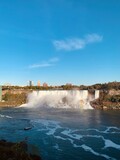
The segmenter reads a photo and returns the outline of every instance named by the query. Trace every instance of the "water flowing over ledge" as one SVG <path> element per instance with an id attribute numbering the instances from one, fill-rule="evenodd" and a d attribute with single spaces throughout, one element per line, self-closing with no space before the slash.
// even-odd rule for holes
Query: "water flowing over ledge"
<path id="1" fill-rule="evenodd" d="M 34 91 L 28 95 L 28 103 L 22 105 L 19 107 L 37 108 L 35 107 L 40 108 L 38 107 L 45 108 L 47 107 L 52 108 L 72 108 L 89 109 L 93 109 L 91 105 L 90 106 L 90 101 L 94 100 L 98 98 L 99 98 L 99 90 L 95 90 L 95 93 L 93 94 L 91 94 L 87 91 L 89 90 L 68 90 L 70 91 L 64 90 L 53 90 L 55 91 L 50 90 L 48 91 Z"/>

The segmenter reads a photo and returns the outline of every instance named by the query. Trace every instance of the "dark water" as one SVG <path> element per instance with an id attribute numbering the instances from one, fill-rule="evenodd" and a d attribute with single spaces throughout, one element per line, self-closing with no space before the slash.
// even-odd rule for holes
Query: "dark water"
<path id="1" fill-rule="evenodd" d="M 111 111 L 89 110 L 81 110 L 51 109 L 45 109 L 47 110 L 39 109 L 15 108 L 11 109 L 7 108 L 5 109 L 0 109 L 0 139 L 4 139 L 12 141 L 19 141 L 27 139 L 29 146 L 29 150 L 33 152 L 42 156 L 43 160 L 103 160 L 108 159 L 113 160 L 120 160 L 120 111 Z M 27 127 L 32 127 L 32 129 L 25 131 L 24 128 Z"/>

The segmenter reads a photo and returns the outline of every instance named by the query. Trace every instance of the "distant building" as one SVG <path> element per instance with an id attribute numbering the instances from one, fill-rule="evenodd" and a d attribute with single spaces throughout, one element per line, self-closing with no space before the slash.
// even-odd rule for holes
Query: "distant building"
<path id="1" fill-rule="evenodd" d="M 38 81 L 37 86 L 40 86 L 40 81 Z"/>
<path id="2" fill-rule="evenodd" d="M 0 101 L 2 101 L 2 86 L 0 86 Z"/>
<path id="3" fill-rule="evenodd" d="M 33 86 L 33 81 L 30 80 L 29 82 L 29 86 Z"/>
<path id="4" fill-rule="evenodd" d="M 72 83 L 66 83 L 66 86 L 72 86 Z"/>
<path id="5" fill-rule="evenodd" d="M 5 83 L 4 86 L 11 86 L 11 84 L 9 83 Z"/>
<path id="6" fill-rule="evenodd" d="M 43 83 L 43 87 L 48 87 L 48 84 L 47 83 Z"/>

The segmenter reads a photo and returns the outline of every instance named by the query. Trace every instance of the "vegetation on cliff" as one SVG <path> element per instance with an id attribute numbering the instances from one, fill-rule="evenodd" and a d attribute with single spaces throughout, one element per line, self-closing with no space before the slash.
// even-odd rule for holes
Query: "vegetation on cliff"
<path id="1" fill-rule="evenodd" d="M 115 89 L 113 94 L 110 94 L 110 91 L 101 91 L 100 93 L 100 97 L 96 100 L 92 101 L 91 104 L 94 108 L 101 109 L 120 109 L 120 94 L 118 94 L 119 92 L 118 93 Z"/>
<path id="2" fill-rule="evenodd" d="M 0 106 L 18 106 L 22 104 L 26 103 L 27 98 L 27 94 L 23 92 L 24 93 L 17 93 L 15 94 L 8 91 L 8 92 L 5 93 L 2 98 L 2 102 L 0 102 Z"/>

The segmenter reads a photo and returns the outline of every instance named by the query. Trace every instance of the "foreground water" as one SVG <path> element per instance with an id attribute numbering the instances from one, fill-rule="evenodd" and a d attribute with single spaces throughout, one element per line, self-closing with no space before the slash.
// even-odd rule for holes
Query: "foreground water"
<path id="1" fill-rule="evenodd" d="M 42 156 L 43 160 L 61 160 L 61 159 L 65 160 L 69 159 L 70 160 L 101 160 L 107 159 L 114 160 L 120 160 L 120 111 L 111 111 L 89 110 L 63 109 L 40 109 L 18 108 L 5 108 L 0 110 L 0 139 L 5 139 L 11 141 L 19 141 L 27 139 L 29 146 L 29 150 L 33 152 Z M 24 131 L 24 127 L 32 127 L 32 129 Z"/>

